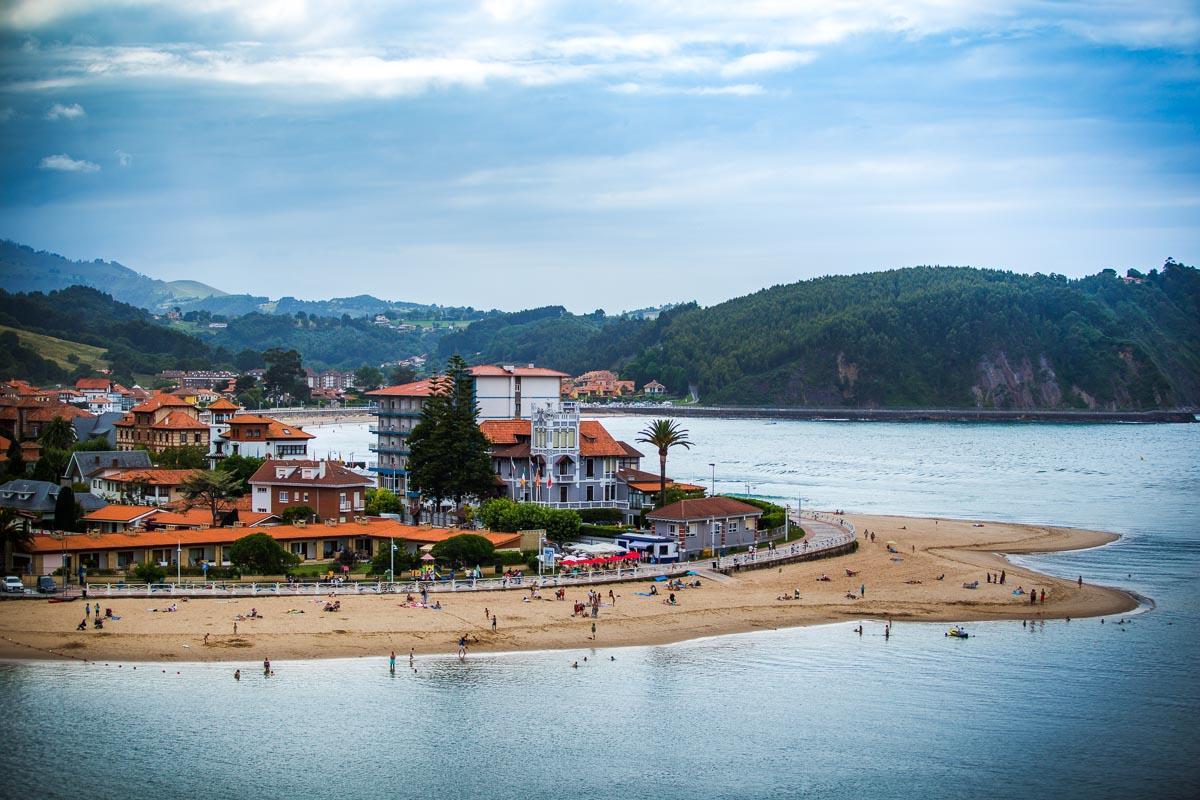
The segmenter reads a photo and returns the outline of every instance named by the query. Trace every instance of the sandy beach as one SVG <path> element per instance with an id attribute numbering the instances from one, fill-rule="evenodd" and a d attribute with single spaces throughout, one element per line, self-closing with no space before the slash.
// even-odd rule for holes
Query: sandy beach
<path id="1" fill-rule="evenodd" d="M 404 596 L 340 596 L 340 612 L 323 612 L 324 598 L 311 597 L 178 600 L 173 614 L 150 610 L 171 604 L 168 598 L 101 599 L 119 618 L 99 630 L 75 631 L 83 615 L 83 602 L 8 601 L 0 604 L 0 659 L 68 658 L 107 661 L 252 661 L 289 659 L 397 655 L 456 652 L 459 636 L 468 635 L 471 652 L 661 644 L 714 635 L 862 619 L 961 622 L 982 620 L 1078 618 L 1129 612 L 1139 605 L 1130 594 L 1113 589 L 1054 578 L 1013 566 L 1001 555 L 1098 547 L 1119 538 L 1109 533 L 1045 526 L 848 514 L 859 530 L 875 532 L 875 543 L 863 542 L 856 553 L 812 562 L 737 572 L 720 580 L 701 578 L 702 586 L 676 592 L 680 604 L 667 606 L 663 586 L 658 597 L 645 597 L 650 581 L 567 588 L 565 601 L 554 600 L 553 588 L 528 601 L 529 591 L 436 594 L 443 610 L 404 607 Z M 573 602 L 585 600 L 588 588 L 598 589 L 605 599 L 591 640 L 591 617 L 572 617 Z M 1028 596 L 1011 594 L 1018 587 L 1046 592 L 1045 604 L 1030 605 Z M 986 575 L 1007 571 L 1006 585 L 987 583 Z M 498 618 L 495 632 L 485 616 L 485 608 Z M 234 622 L 254 609 L 260 618 Z M 898 554 L 888 553 L 884 542 L 895 541 Z M 962 586 L 978 580 L 977 590 Z"/>

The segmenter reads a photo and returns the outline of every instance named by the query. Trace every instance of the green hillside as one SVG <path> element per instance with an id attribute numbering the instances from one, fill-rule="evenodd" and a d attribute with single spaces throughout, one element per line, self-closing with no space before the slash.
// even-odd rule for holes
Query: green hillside
<path id="1" fill-rule="evenodd" d="M 0 333 L 11 332 L 15 334 L 22 346 L 29 348 L 43 358 L 52 362 L 67 371 L 72 371 L 81 366 L 93 371 L 108 368 L 108 363 L 104 356 L 104 348 L 66 340 L 0 325 Z"/>
<path id="2" fill-rule="evenodd" d="M 677 395 L 695 394 L 705 404 L 888 407 L 1079 408 L 1149 409 L 1200 404 L 1200 272 L 1169 260 L 1164 269 L 1123 279 L 1110 270 L 1080 280 L 967 268 L 923 267 L 856 275 L 828 277 L 773 287 L 708 308 L 678 306 L 649 321 L 570 315 L 558 307 L 495 317 L 442 340 L 440 352 L 459 350 L 479 362 L 537 362 L 577 374 L 587 369 L 613 368 L 640 384 L 656 378 Z"/>

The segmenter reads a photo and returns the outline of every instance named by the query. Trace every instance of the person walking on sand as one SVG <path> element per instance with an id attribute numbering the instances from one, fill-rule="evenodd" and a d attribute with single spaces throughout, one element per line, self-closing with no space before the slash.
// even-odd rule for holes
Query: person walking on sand
<path id="1" fill-rule="evenodd" d="M 489 620 L 491 615 L 490 616 L 490 611 L 486 606 L 484 610 L 485 612 L 485 620 Z"/>
<path id="2" fill-rule="evenodd" d="M 233 634 L 236 636 L 238 632 L 238 628 L 236 620 L 233 624 Z"/>
<path id="3" fill-rule="evenodd" d="M 592 621 L 591 626 L 591 635 L 589 638 L 594 641 L 596 638 L 596 623 Z"/>
<path id="4" fill-rule="evenodd" d="M 860 598 L 865 598 L 865 582 L 861 584 L 860 585 Z"/>
<path id="5" fill-rule="evenodd" d="M 1081 574 L 1078 578 L 1078 588 L 1082 588 L 1083 583 Z"/>
<path id="6" fill-rule="evenodd" d="M 1041 594 L 1040 599 L 1040 603 L 1043 604 L 1045 603 L 1046 595 L 1045 591 L 1043 588 L 1040 593 Z"/>
<path id="7" fill-rule="evenodd" d="M 999 581 L 1002 586 L 1006 583 L 1006 572 L 1007 571 L 1003 570 L 1000 574 L 1000 579 Z"/>
<path id="8" fill-rule="evenodd" d="M 494 633 L 497 629 L 497 618 L 494 613 L 491 618 L 491 628 Z"/>
<path id="9" fill-rule="evenodd" d="M 464 658 L 467 652 L 467 639 L 465 634 L 458 639 L 458 654 L 461 661 Z"/>
<path id="10" fill-rule="evenodd" d="M 608 593 L 609 595 L 611 605 L 615 608 L 615 593 L 611 588 Z"/>

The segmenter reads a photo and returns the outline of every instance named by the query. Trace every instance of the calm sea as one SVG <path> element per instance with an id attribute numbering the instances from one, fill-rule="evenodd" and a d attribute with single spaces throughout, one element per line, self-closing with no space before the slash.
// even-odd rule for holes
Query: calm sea
<path id="1" fill-rule="evenodd" d="M 1195 583 L 1200 573 L 1200 426 L 932 424 L 683 420 L 696 446 L 672 453 L 667 471 L 675 478 L 708 484 L 716 473 L 717 491 L 744 492 L 820 508 L 1047 522 L 1112 530 L 1125 535 L 1121 542 L 1091 551 L 1021 559 L 1043 570 L 1126 587 L 1152 599 L 1154 606 L 1127 622 L 973 623 L 970 641 L 947 640 L 941 625 L 898 624 L 887 641 L 873 622 L 860 639 L 847 624 L 750 634 L 667 646 L 452 658 L 424 658 L 390 676 L 383 659 L 281 663 L 270 680 L 246 663 L 242 682 L 232 681 L 233 665 L 96 665 L 45 663 L 0 666 L 0 723 L 8 733 L 0 750 L 0 796 L 7 797 L 574 797 L 1021 797 L 1200 797 L 1200 607 Z M 365 425 L 316 430 L 318 450 L 367 452 Z M 616 436 L 632 443 L 645 418 L 605 418 Z"/>

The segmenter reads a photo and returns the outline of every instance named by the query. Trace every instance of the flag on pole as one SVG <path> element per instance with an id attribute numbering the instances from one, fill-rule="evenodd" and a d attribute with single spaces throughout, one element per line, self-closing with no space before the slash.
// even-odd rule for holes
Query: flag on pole
<path id="1" fill-rule="evenodd" d="M 552 474 L 548 474 L 547 479 L 547 488 L 549 489 L 553 487 L 553 481 Z"/>

